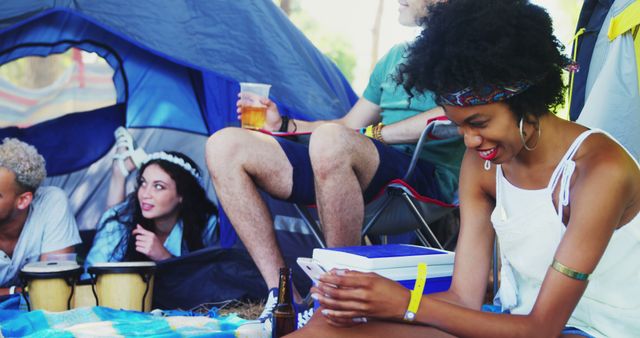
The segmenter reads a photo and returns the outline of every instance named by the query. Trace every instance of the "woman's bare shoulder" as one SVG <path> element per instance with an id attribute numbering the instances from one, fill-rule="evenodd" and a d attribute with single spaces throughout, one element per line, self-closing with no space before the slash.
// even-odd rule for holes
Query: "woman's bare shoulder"
<path id="1" fill-rule="evenodd" d="M 620 175 L 623 177 L 640 179 L 640 173 L 637 162 L 631 156 L 620 144 L 607 135 L 602 133 L 594 133 L 588 137 L 575 155 L 574 160 L 579 167 L 584 170 L 605 171 L 612 175 Z"/>
<path id="2" fill-rule="evenodd" d="M 599 184 L 603 190 L 615 190 L 624 196 L 628 203 L 632 204 L 640 200 L 640 169 L 635 159 L 619 144 L 608 136 L 602 133 L 594 133 L 586 139 L 574 158 L 576 165 L 578 174 L 575 183 L 585 184 L 587 180 L 599 182 Z"/>

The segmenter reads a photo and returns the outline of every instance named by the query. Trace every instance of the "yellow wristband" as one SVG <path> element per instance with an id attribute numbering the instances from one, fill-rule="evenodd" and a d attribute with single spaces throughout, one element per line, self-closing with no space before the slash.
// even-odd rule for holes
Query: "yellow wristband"
<path id="1" fill-rule="evenodd" d="M 427 274 L 427 265 L 424 263 L 418 263 L 418 270 L 414 288 L 411 292 L 411 296 L 409 304 L 406 312 L 403 319 L 406 321 L 415 321 L 415 314 L 417 313 L 423 294 L 424 288 L 426 284 Z"/>
<path id="2" fill-rule="evenodd" d="M 364 135 L 370 138 L 373 138 L 374 136 L 373 131 L 374 125 L 368 125 L 365 130 Z"/>

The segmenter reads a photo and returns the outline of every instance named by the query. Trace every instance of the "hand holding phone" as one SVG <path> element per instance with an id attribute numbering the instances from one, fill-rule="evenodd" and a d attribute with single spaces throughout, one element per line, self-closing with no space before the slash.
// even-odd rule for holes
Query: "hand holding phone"
<path id="1" fill-rule="evenodd" d="M 298 264 L 302 269 L 312 280 L 316 284 L 318 283 L 320 276 L 326 273 L 326 270 L 315 260 L 311 258 L 300 257 L 296 259 Z"/>

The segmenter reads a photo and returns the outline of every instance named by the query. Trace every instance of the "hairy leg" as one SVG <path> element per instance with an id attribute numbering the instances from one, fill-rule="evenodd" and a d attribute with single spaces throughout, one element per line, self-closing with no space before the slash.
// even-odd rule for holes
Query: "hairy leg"
<path id="1" fill-rule="evenodd" d="M 325 238 L 328 246 L 343 246 L 360 244 L 360 234 L 364 216 L 364 207 L 363 192 L 372 180 L 379 165 L 379 157 L 375 145 L 367 138 L 341 125 L 335 124 L 325 124 L 316 129 L 311 138 L 309 149 L 315 180 L 317 206 Z"/>
<path id="2" fill-rule="evenodd" d="M 444 332 L 431 327 L 400 323 L 381 321 L 371 321 L 365 324 L 362 324 L 347 328 L 341 328 L 330 325 L 318 311 L 305 327 L 287 336 L 292 338 L 299 337 L 317 338 L 346 337 L 354 338 L 361 337 L 366 338 L 377 337 L 454 337 Z"/>
<path id="3" fill-rule="evenodd" d="M 262 189 L 275 197 L 285 199 L 291 194 L 293 169 L 281 147 L 271 136 L 239 128 L 226 128 L 212 135 L 207 142 L 206 161 L 218 198 L 235 229 L 257 266 L 269 288 L 278 287 L 279 268 L 286 265 L 277 243 L 271 214 L 258 189 Z"/>

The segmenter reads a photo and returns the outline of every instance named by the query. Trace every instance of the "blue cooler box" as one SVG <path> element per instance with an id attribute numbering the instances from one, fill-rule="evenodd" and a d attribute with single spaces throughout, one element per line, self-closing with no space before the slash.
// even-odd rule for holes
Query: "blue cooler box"
<path id="1" fill-rule="evenodd" d="M 312 258 L 328 271 L 333 268 L 344 269 L 366 272 L 374 272 L 380 275 L 398 282 L 409 289 L 413 289 L 417 273 L 417 265 L 421 262 L 426 263 L 428 267 L 426 284 L 424 294 L 439 292 L 448 290 L 451 283 L 455 253 L 449 251 L 404 244 L 390 244 L 386 245 L 360 246 L 320 249 L 314 249 Z"/>

